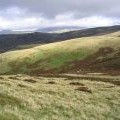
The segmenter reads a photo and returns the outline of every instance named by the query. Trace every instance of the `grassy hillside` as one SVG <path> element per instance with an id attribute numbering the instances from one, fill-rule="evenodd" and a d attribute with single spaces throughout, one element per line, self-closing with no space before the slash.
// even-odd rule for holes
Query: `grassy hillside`
<path id="1" fill-rule="evenodd" d="M 74 78 L 74 79 L 67 78 L 63 77 L 59 78 L 53 77 L 34 77 L 22 75 L 9 75 L 5 76 L 0 76 L 0 120 L 119 120 L 120 118 L 120 87 L 117 85 L 112 84 L 107 81 L 107 83 L 95 81 L 83 79 Z M 108 76 L 109 77 L 114 81 L 117 78 Z"/>
<path id="2" fill-rule="evenodd" d="M 96 28 L 92 28 L 80 30 L 73 31 L 61 33 L 43 33 L 39 32 L 31 33 L 15 34 L 0 35 L 0 53 L 15 49 L 20 46 L 24 46 L 28 45 L 26 46 L 33 44 L 43 44 L 52 43 L 60 41 L 64 41 L 66 40 L 78 38 L 85 37 L 95 36 L 99 35 L 103 35 L 111 33 L 120 31 L 120 25 L 115 25 L 117 26 L 100 27 Z"/>
<path id="3" fill-rule="evenodd" d="M 116 32 L 118 33 L 107 34 L 109 35 L 97 36 L 93 37 L 79 38 L 65 41 L 61 42 L 48 44 L 35 47 L 28 49 L 12 51 L 0 54 L 0 73 L 32 73 L 30 74 L 51 73 L 70 72 L 70 71 L 75 72 L 83 70 L 90 70 L 87 68 L 91 67 L 90 68 L 96 71 L 97 68 L 104 71 L 111 69 L 111 68 L 117 70 L 115 71 L 120 71 L 120 62 L 119 64 L 120 56 L 120 32 Z"/>

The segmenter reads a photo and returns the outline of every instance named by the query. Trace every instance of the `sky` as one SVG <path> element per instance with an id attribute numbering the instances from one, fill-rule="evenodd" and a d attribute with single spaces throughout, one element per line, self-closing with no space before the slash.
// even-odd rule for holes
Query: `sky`
<path id="1" fill-rule="evenodd" d="M 7 30 L 5 29 L 12 30 L 33 30 L 41 28 L 50 27 L 68 26 L 87 27 L 88 27 L 111 26 L 120 24 L 120 0 L 0 0 L 0 30 Z"/>

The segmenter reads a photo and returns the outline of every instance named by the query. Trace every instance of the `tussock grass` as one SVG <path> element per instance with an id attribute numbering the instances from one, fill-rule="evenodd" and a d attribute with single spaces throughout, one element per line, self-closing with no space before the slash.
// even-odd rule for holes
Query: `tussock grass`
<path id="1" fill-rule="evenodd" d="M 23 75 L 7 75 L 9 76 L 3 75 L 5 76 L 0 76 L 5 79 L 0 79 L 0 119 L 3 120 L 55 120 L 53 119 L 60 120 L 111 120 L 115 120 L 120 119 L 120 87 L 113 84 L 104 82 L 87 80 L 78 78 L 77 79 L 73 78 L 74 82 L 84 84 L 84 86 L 70 85 L 71 81 L 72 80 L 67 80 L 63 77 L 59 78 L 55 77 L 34 77 Z M 38 82 L 35 84 L 29 83 L 23 80 L 26 79 L 33 79 Z M 53 81 L 57 84 L 45 84 L 50 82 Z M 15 79 L 10 79 L 10 77 L 19 78 L 19 80 Z M 88 93 L 88 89 L 92 91 L 92 93 Z M 8 86 L 7 84 L 9 84 L 9 88 Z"/>
<path id="2" fill-rule="evenodd" d="M 70 85 L 75 85 L 80 86 L 84 86 L 84 84 L 79 82 L 70 82 Z"/>

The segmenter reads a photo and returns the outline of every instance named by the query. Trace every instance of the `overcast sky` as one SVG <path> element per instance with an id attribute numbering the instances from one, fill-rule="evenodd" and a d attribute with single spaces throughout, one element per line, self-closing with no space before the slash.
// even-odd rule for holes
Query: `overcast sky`
<path id="1" fill-rule="evenodd" d="M 120 0 L 0 0 L 0 30 L 10 29 L 11 30 L 29 30 L 53 26 L 72 26 L 89 27 L 106 26 L 111 25 L 115 25 L 120 24 Z"/>

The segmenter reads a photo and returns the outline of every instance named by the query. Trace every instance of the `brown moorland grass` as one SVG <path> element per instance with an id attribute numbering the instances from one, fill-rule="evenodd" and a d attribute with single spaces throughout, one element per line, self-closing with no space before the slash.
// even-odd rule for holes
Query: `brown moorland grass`
<path id="1" fill-rule="evenodd" d="M 0 79 L 0 118 L 4 120 L 10 120 L 8 119 L 15 120 L 46 120 L 51 119 L 51 120 L 55 119 L 60 120 L 80 120 L 78 119 L 87 120 L 95 120 L 100 119 L 104 120 L 111 119 L 115 120 L 120 118 L 120 114 L 119 116 L 120 110 L 120 87 L 111 83 L 102 81 L 82 79 L 80 77 L 76 79 L 75 77 L 71 79 L 64 77 L 65 75 L 61 77 L 59 76 L 58 78 L 53 76 L 47 77 L 41 77 L 43 76 L 36 77 L 25 75 L 3 75 L 5 76 L 0 76 L 4 78 L 5 79 Z M 26 79 L 31 79 L 37 81 L 37 84 L 27 84 L 29 83 L 23 80 Z M 84 84 L 84 86 L 70 85 L 70 82 L 79 83 Z M 51 85 L 53 84 L 45 84 L 47 83 L 53 81 L 57 84 Z M 11 79 L 9 78 L 12 77 L 16 77 L 20 79 L 19 80 Z M 111 78 L 112 79 L 118 77 L 112 76 L 106 76 Z M 68 76 L 76 76 L 74 75 L 68 74 L 70 75 Z M 103 77 L 102 73 L 99 77 Z M 8 86 L 9 83 L 9 88 Z"/>

